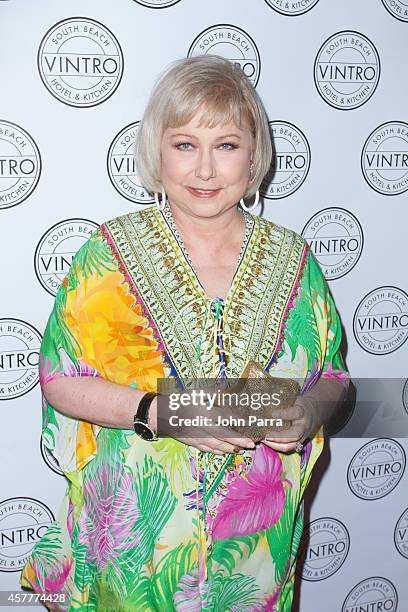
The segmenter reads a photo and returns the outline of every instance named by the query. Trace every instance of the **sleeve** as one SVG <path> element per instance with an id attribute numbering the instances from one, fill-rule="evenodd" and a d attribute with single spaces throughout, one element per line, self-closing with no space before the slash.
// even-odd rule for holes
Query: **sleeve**
<path id="1" fill-rule="evenodd" d="M 96 291 L 102 279 L 116 269 L 108 246 L 99 229 L 75 255 L 69 271 L 58 291 L 53 308 L 46 327 L 40 351 L 40 384 L 42 388 L 47 382 L 62 376 L 74 377 L 81 376 L 101 376 L 92 360 L 92 347 L 87 336 L 86 327 L 79 322 L 79 315 L 84 316 L 83 308 L 85 300 Z M 42 395 L 42 434 L 43 442 L 50 451 L 67 477 L 74 482 L 76 475 L 96 454 L 96 438 L 101 428 L 93 424 L 66 416 L 56 410 Z M 85 316 L 89 318 L 89 307 L 85 311 Z"/>
<path id="2" fill-rule="evenodd" d="M 319 360 L 319 368 L 322 377 L 332 378 L 336 378 L 340 380 L 349 380 L 349 374 L 346 367 L 341 353 L 342 333 L 341 321 L 327 282 L 313 252 L 309 248 L 307 261 L 308 269 L 309 295 L 320 343 Z"/>

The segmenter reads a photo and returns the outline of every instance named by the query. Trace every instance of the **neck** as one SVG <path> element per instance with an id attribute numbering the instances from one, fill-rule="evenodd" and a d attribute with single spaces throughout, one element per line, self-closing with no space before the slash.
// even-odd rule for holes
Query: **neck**
<path id="1" fill-rule="evenodd" d="M 175 223 L 183 238 L 187 242 L 195 244 L 203 242 L 206 243 L 211 239 L 211 245 L 215 250 L 223 244 L 231 242 L 231 238 L 241 233 L 245 225 L 244 217 L 242 213 L 236 205 L 233 206 L 212 217 L 205 217 L 196 215 L 170 202 L 171 211 Z"/>

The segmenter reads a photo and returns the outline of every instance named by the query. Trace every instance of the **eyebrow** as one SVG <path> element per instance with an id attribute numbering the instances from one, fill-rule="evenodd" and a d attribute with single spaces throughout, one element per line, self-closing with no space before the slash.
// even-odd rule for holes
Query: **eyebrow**
<path id="1" fill-rule="evenodd" d="M 215 140 L 222 140 L 228 138 L 234 137 L 240 139 L 241 137 L 240 135 L 235 133 L 231 133 L 231 134 L 222 135 Z M 195 138 L 197 137 L 191 134 L 179 133 L 175 133 L 177 134 L 173 134 L 169 137 L 182 137 L 191 138 Z"/>

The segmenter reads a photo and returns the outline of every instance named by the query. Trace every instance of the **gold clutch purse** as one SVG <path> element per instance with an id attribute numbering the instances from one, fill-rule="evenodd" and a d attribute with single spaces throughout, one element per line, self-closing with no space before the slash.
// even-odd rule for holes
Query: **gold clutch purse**
<path id="1" fill-rule="evenodd" d="M 279 398 L 279 402 L 273 408 L 280 411 L 293 405 L 300 391 L 300 385 L 296 380 L 283 377 L 275 377 L 264 371 L 255 361 L 251 360 L 246 364 L 239 380 L 234 384 L 224 389 L 222 395 L 240 394 L 248 394 L 249 399 L 259 398 L 260 394 L 267 394 L 272 398 Z M 271 406 L 260 405 L 257 409 L 253 408 L 255 402 L 251 401 L 244 406 L 240 401 L 233 402 L 224 397 L 223 405 L 228 407 L 229 413 L 243 424 L 231 427 L 243 436 L 247 437 L 256 442 L 264 439 L 266 435 L 272 432 L 283 432 L 291 427 L 292 421 L 282 419 L 282 423 L 272 423 L 270 418 Z"/>

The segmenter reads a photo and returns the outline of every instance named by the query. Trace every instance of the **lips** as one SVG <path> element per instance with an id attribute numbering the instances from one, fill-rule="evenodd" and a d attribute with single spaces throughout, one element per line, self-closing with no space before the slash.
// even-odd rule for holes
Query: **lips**
<path id="1" fill-rule="evenodd" d="M 215 197 L 221 190 L 222 189 L 200 189 L 191 187 L 187 187 L 187 189 L 194 197 L 202 199 L 207 199 Z"/>

